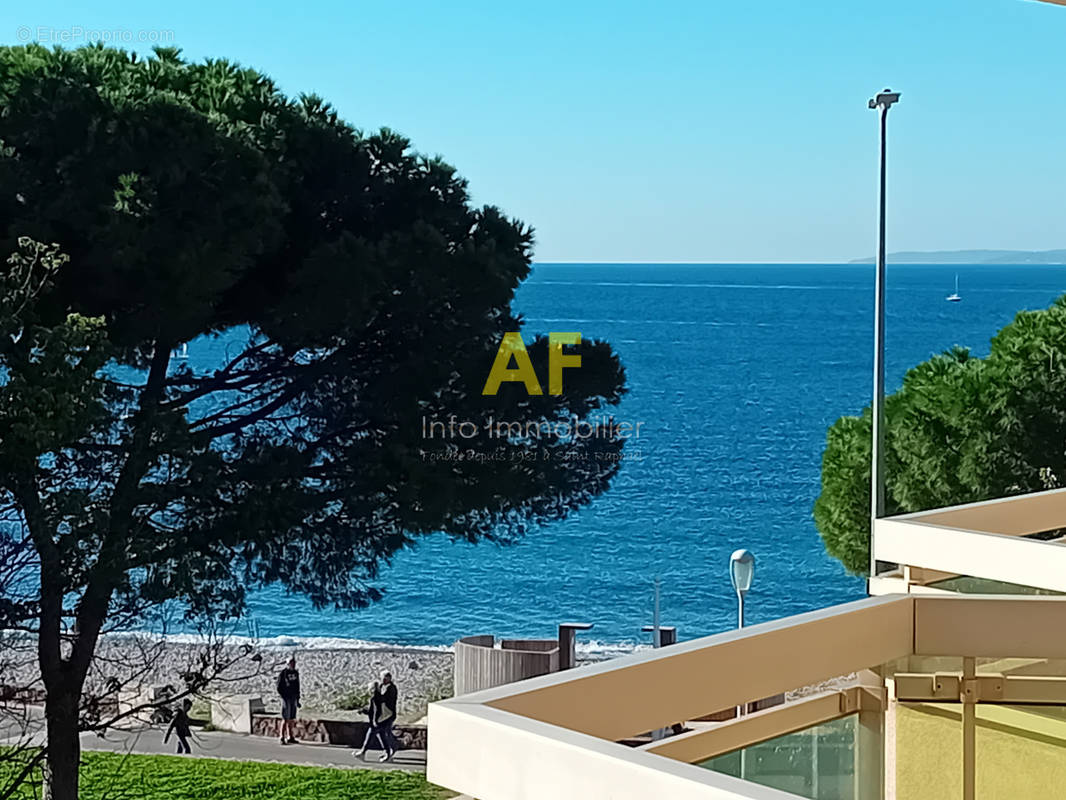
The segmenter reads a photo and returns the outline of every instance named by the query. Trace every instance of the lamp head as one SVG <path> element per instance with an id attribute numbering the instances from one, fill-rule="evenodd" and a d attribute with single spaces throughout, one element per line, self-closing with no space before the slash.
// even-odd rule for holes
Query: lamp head
<path id="1" fill-rule="evenodd" d="M 878 94 L 868 102 L 868 108 L 873 109 L 882 108 L 886 110 L 900 100 L 900 93 L 892 91 L 886 88 L 884 91 Z"/>
<path id="2" fill-rule="evenodd" d="M 755 557 L 748 549 L 738 549 L 730 556 L 730 575 L 733 586 L 736 592 L 741 595 L 750 590 L 753 580 L 755 565 Z"/>

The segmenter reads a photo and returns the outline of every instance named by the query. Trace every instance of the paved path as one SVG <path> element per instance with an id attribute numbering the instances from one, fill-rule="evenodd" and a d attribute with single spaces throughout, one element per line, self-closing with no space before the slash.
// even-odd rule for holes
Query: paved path
<path id="1" fill-rule="evenodd" d="M 194 730 L 191 744 L 194 757 L 206 757 L 230 760 L 279 763 L 348 768 L 393 769 L 413 771 L 425 771 L 426 755 L 425 750 L 399 750 L 391 762 L 383 763 L 378 762 L 380 751 L 368 750 L 366 762 L 355 757 L 356 751 L 350 747 L 315 743 L 282 746 L 273 738 L 212 731 Z M 133 730 L 110 730 L 102 737 L 95 734 L 82 734 L 82 749 L 149 754 L 174 754 L 177 745 L 172 736 L 170 743 L 163 744 L 163 730 L 154 726 Z"/>
<path id="2" fill-rule="evenodd" d="M 24 706 L 20 704 L 12 704 L 2 703 L 0 707 L 0 746 L 7 745 L 16 746 L 22 737 L 31 737 L 44 726 L 43 709 L 38 706 Z"/>
<path id="3" fill-rule="evenodd" d="M 378 750 L 368 750 L 366 762 L 355 757 L 355 751 L 350 747 L 313 743 L 282 746 L 273 738 L 194 729 L 192 742 L 193 756 L 231 760 L 349 768 L 394 769 L 425 772 L 426 754 L 424 750 L 399 750 L 391 762 L 380 763 Z M 92 733 L 81 734 L 82 750 L 150 754 L 174 754 L 176 747 L 174 739 L 163 745 L 164 728 L 145 726 L 130 730 L 109 730 L 102 737 Z M 43 743 L 44 733 L 40 709 L 29 707 L 16 714 L 0 707 L 0 747 L 38 744 Z"/>

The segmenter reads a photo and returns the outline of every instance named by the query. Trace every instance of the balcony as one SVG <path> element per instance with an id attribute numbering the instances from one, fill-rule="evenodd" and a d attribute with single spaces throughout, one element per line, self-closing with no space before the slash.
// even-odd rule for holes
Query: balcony
<path id="1" fill-rule="evenodd" d="M 1066 488 L 880 519 L 874 524 L 873 549 L 878 563 L 896 565 L 880 572 L 869 581 L 870 594 L 960 592 L 966 593 L 1056 595 L 1066 591 Z"/>
<path id="2" fill-rule="evenodd" d="M 429 780 L 481 800 L 521 800 L 525 798 L 700 799 L 929 800 L 1048 796 L 1066 777 L 1066 638 L 1066 598 L 1043 596 L 994 597 L 917 593 L 876 597 L 451 699 L 430 706 Z M 789 693 L 791 702 L 724 722 L 697 722 L 710 713 L 779 693 Z M 648 731 L 674 732 L 635 747 L 627 744 Z"/>

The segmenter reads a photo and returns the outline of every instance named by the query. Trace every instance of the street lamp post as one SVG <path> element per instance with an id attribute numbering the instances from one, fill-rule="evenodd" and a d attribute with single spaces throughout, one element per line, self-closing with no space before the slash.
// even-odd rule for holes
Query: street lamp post
<path id="1" fill-rule="evenodd" d="M 884 368 L 886 241 L 886 153 L 887 117 L 889 108 L 900 100 L 900 94 L 887 89 L 869 100 L 868 107 L 880 111 L 880 176 L 878 249 L 876 258 L 873 384 L 872 415 L 870 556 L 869 573 L 872 578 L 876 575 L 876 561 L 873 548 L 873 530 L 875 521 L 884 515 L 885 500 L 884 449 L 884 434 L 885 372 Z"/>
<path id="2" fill-rule="evenodd" d="M 744 628 L 744 607 L 745 595 L 750 589 L 752 584 L 755 566 L 755 557 L 751 552 L 745 549 L 738 549 L 730 556 L 730 575 L 733 586 L 738 598 L 738 628 Z"/>
<path id="3" fill-rule="evenodd" d="M 755 566 L 755 557 L 748 549 L 738 549 L 731 554 L 730 561 L 730 578 L 738 599 L 738 629 L 743 629 L 745 622 L 745 595 L 750 589 L 753 581 Z M 741 748 L 740 753 L 739 776 L 742 780 L 746 780 L 746 748 Z M 738 718 L 746 713 L 749 704 L 745 703 L 737 707 L 736 713 Z"/>

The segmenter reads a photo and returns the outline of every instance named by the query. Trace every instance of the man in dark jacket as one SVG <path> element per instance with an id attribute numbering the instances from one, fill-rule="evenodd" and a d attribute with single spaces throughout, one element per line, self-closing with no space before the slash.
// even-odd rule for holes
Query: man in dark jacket
<path id="1" fill-rule="evenodd" d="M 295 658 L 289 658 L 287 666 L 279 675 L 277 682 L 277 691 L 280 696 L 282 706 L 281 745 L 298 743 L 295 737 L 295 720 L 297 716 L 297 710 L 300 705 L 300 681 Z"/>

